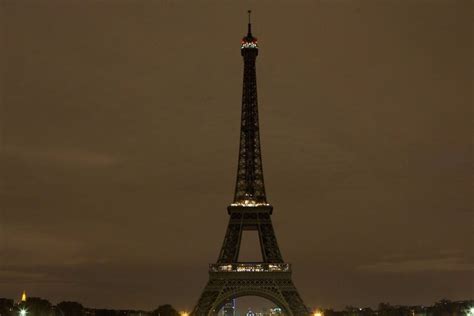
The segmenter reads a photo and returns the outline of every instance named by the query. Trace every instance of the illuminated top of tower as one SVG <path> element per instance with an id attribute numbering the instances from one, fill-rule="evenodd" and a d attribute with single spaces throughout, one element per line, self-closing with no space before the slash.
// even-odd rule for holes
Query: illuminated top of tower
<path id="1" fill-rule="evenodd" d="M 26 291 L 23 291 L 23 292 L 21 296 L 21 302 L 26 302 L 27 298 Z"/>

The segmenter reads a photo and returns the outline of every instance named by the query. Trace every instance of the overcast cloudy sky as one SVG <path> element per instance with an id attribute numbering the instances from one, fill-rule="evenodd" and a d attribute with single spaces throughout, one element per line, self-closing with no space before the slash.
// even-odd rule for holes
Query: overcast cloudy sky
<path id="1" fill-rule="evenodd" d="M 216 261 L 228 220 L 226 206 L 232 201 L 237 160 L 243 64 L 238 47 L 246 29 L 246 9 L 254 9 L 254 35 L 259 38 L 260 50 L 257 65 L 263 159 L 268 200 L 274 205 L 274 224 L 284 258 L 293 264 L 295 284 L 308 305 L 342 308 L 346 305 L 374 305 L 382 301 L 407 304 L 429 304 L 440 298 L 462 299 L 473 298 L 474 260 L 472 178 L 472 30 L 472 1 L 349 1 L 222 1 L 0 0 L 1 127 L 0 248 L 0 297 L 17 298 L 22 289 L 55 302 L 76 299 L 88 306 L 149 309 L 165 302 L 180 308 L 191 310 L 207 280 L 207 264 Z"/>

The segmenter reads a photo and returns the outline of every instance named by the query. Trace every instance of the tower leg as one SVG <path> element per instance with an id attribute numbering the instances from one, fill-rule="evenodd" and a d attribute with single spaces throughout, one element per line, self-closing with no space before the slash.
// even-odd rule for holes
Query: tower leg
<path id="1" fill-rule="evenodd" d="M 218 262 L 220 263 L 237 262 L 240 248 L 240 244 L 242 236 L 242 227 L 243 215 L 237 213 L 231 215 L 224 240 L 219 257 Z"/>

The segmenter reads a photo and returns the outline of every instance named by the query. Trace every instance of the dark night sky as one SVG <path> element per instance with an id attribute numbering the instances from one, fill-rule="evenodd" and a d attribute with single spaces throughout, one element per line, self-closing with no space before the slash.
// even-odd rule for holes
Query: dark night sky
<path id="1" fill-rule="evenodd" d="M 246 9 L 254 9 L 254 31 L 261 47 L 257 65 L 263 157 L 268 200 L 275 206 L 273 220 L 284 258 L 293 264 L 295 282 L 308 306 L 374 305 L 381 301 L 428 304 L 444 296 L 453 299 L 473 298 L 474 281 L 472 171 L 472 84 L 473 80 L 472 1 L 348 1 L 195 1 L 29 0 L 0 0 L 1 122 L 0 297 L 17 297 L 22 290 L 54 301 L 77 300 L 89 306 L 146 309 L 169 302 L 181 309 L 192 309 L 207 279 L 207 265 L 216 260 L 228 219 L 225 207 L 232 201 L 237 160 L 243 64 L 238 47 L 246 29 Z"/>

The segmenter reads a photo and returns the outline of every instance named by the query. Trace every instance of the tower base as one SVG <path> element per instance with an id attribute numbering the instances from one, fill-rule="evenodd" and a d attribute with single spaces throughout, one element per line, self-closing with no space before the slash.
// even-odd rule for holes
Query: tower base
<path id="1" fill-rule="evenodd" d="M 191 315 L 194 316 L 213 316 L 217 314 L 226 302 L 231 299 L 243 296 L 257 296 L 265 298 L 269 300 L 282 309 L 283 313 L 287 316 L 309 316 L 311 313 L 304 304 L 291 279 L 291 272 L 289 264 L 266 264 L 223 264 L 211 265 L 209 275 L 209 280 L 198 302 Z"/>

